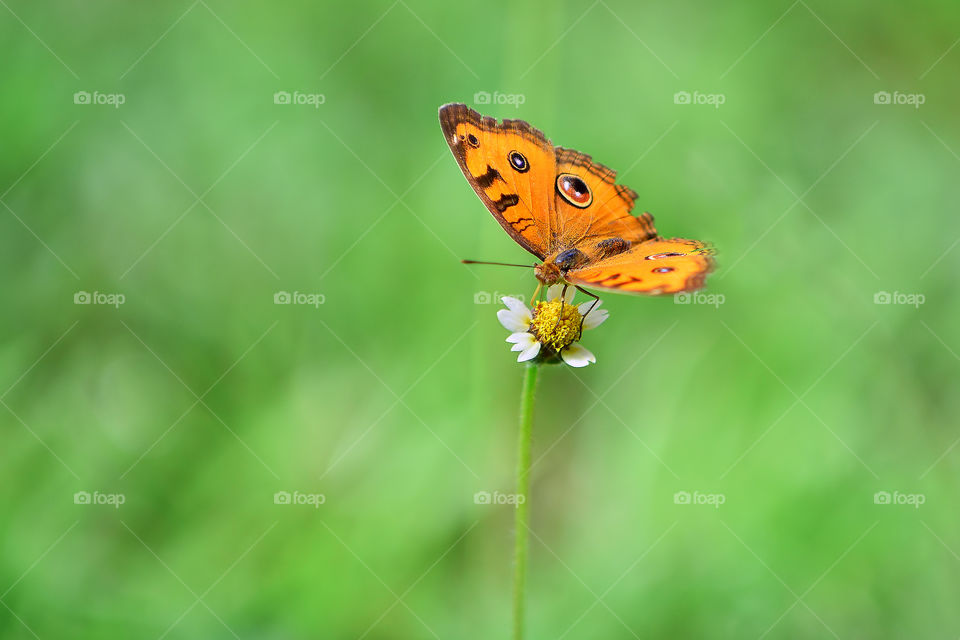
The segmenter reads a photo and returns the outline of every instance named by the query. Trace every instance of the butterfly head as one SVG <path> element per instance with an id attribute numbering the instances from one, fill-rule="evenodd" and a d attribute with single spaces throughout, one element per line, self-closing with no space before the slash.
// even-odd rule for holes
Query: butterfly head
<path id="1" fill-rule="evenodd" d="M 542 284 L 549 286 L 564 281 L 563 275 L 558 265 L 552 262 L 546 262 L 534 266 L 535 276 Z"/>

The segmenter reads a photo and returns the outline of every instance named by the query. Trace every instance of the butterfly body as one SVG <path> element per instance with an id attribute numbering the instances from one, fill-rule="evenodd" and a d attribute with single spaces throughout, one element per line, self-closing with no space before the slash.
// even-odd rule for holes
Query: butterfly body
<path id="1" fill-rule="evenodd" d="M 713 266 L 712 251 L 701 241 L 659 237 L 649 212 L 636 217 L 630 213 L 638 194 L 615 181 L 616 173 L 577 151 L 555 146 L 538 130 L 521 120 L 496 121 L 460 104 L 449 104 L 440 108 L 440 123 L 448 144 L 468 182 L 506 232 L 519 244 L 543 262 L 533 267 L 536 278 L 545 285 L 560 283 L 605 290 L 652 295 L 670 294 L 699 289 Z"/>

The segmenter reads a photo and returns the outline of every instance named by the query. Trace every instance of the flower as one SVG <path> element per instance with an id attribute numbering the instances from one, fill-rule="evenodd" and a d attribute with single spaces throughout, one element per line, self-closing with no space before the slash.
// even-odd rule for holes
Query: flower
<path id="1" fill-rule="evenodd" d="M 603 323 L 609 315 L 607 310 L 599 309 L 600 301 L 589 301 L 576 306 L 571 304 L 575 290 L 570 286 L 562 302 L 560 296 L 563 285 L 554 285 L 548 288 L 546 302 L 537 302 L 532 310 L 517 298 L 506 296 L 501 299 L 507 308 L 498 311 L 497 316 L 501 324 L 512 333 L 505 341 L 513 344 L 511 351 L 519 351 L 517 362 L 536 360 L 547 363 L 562 361 L 573 367 L 584 367 L 596 360 L 594 355 L 579 343 L 581 329 L 592 329 Z"/>

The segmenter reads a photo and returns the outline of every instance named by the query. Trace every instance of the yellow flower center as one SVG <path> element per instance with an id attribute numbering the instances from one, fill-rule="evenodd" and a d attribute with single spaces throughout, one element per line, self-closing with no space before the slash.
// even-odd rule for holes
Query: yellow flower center
<path id="1" fill-rule="evenodd" d="M 562 301 L 561 297 L 547 302 L 538 302 L 533 311 L 532 332 L 540 343 L 558 352 L 578 340 L 582 318 L 579 312 L 578 307 Z"/>

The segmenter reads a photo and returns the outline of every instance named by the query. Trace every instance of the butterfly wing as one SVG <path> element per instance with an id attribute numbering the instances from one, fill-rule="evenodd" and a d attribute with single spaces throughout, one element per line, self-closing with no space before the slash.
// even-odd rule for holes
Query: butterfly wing
<path id="1" fill-rule="evenodd" d="M 670 294 L 699 289 L 713 266 L 712 252 L 706 244 L 693 240 L 659 238 L 650 213 L 635 216 L 631 214 L 637 195 L 631 188 L 616 184 L 616 173 L 586 155 L 573 150 L 556 147 L 558 177 L 555 186 L 556 227 L 562 240 L 561 247 L 579 249 L 586 261 L 583 266 L 566 271 L 566 281 L 596 289 L 652 295 Z"/>
<path id="2" fill-rule="evenodd" d="M 514 240 L 529 252 L 542 259 L 549 254 L 555 236 L 551 226 L 554 215 L 554 184 L 557 173 L 554 147 L 539 130 L 520 120 L 503 120 L 500 124 L 493 118 L 483 116 L 462 104 L 449 104 L 440 108 L 439 115 L 442 130 L 446 140 L 464 175 L 491 213 Z"/>
<path id="3" fill-rule="evenodd" d="M 567 282 L 593 288 L 621 292 L 654 295 L 672 294 L 697 290 L 702 287 L 707 274 L 714 268 L 713 251 L 703 242 L 678 238 L 670 239 L 657 238 L 636 244 L 624 252 L 591 262 L 581 268 L 568 270 L 566 277 Z"/>
<path id="4" fill-rule="evenodd" d="M 633 190 L 623 185 L 616 184 L 616 173 L 602 164 L 594 162 L 590 156 L 570 149 L 556 147 L 557 175 L 552 190 L 555 200 L 555 222 L 552 226 L 557 229 L 558 244 L 563 247 L 591 246 L 604 240 L 620 238 L 632 245 L 657 237 L 652 216 L 647 212 L 638 217 L 631 214 L 637 195 Z"/>

